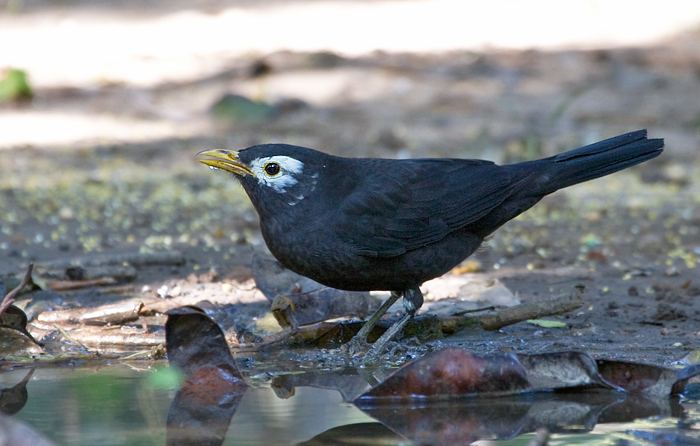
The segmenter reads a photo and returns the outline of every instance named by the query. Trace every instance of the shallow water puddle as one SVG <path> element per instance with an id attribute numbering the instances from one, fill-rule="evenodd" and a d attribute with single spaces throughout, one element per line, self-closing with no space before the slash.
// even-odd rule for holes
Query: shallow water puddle
<path id="1" fill-rule="evenodd" d="M 354 444 L 398 445 L 413 444 L 468 444 L 480 439 L 497 441 L 476 443 L 503 445 L 526 444 L 534 435 L 533 430 L 544 425 L 554 432 L 549 444 L 672 445 L 700 444 L 700 386 L 691 383 L 683 399 L 652 400 L 641 398 L 631 399 L 619 393 L 605 392 L 590 394 L 548 394 L 518 398 L 494 398 L 484 402 L 473 399 L 458 403 L 406 407 L 378 406 L 361 409 L 344 401 L 339 391 L 294 385 L 280 386 L 279 380 L 272 385 L 264 384 L 251 386 L 238 398 L 219 401 L 217 406 L 232 416 L 223 443 L 227 445 Z M 186 441 L 171 427 L 168 433 L 168 421 L 172 416 L 180 377 L 164 364 L 138 364 L 93 367 L 36 369 L 27 382 L 27 400 L 22 407 L 22 388 L 15 388 L 12 405 L 1 404 L 2 409 L 16 414 L 12 415 L 58 445 L 114 445 L 219 444 L 217 439 L 188 436 Z M 0 387 L 7 389 L 21 382 L 29 370 L 19 369 L 0 374 Z M 338 381 L 353 384 L 346 371 L 338 375 Z M 322 387 L 329 387 L 333 375 L 327 375 Z M 301 375 L 290 375 L 298 378 L 287 382 L 302 382 Z"/>

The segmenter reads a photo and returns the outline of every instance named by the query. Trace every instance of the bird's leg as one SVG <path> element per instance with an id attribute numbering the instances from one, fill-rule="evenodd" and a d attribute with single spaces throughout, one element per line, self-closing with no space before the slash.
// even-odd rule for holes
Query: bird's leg
<path id="1" fill-rule="evenodd" d="M 382 304 L 371 316 L 364 324 L 358 332 L 345 346 L 348 351 L 365 350 L 361 348 L 367 346 L 367 338 L 374 327 L 379 320 L 388 310 L 402 295 L 402 293 L 392 291 L 390 297 L 385 301 Z"/>
<path id="2" fill-rule="evenodd" d="M 365 356 L 363 362 L 366 365 L 375 363 L 384 350 L 387 343 L 400 333 L 408 321 L 412 318 L 423 303 L 423 295 L 419 288 L 417 287 L 406 290 L 403 295 L 404 299 L 403 303 L 407 313 L 391 326 L 384 333 L 372 346 Z"/>

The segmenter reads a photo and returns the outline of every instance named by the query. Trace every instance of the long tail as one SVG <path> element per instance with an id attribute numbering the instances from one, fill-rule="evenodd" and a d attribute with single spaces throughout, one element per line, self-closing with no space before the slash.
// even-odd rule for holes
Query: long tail
<path id="1" fill-rule="evenodd" d="M 562 188 L 607 175 L 651 159 L 659 155 L 663 151 L 664 139 L 647 139 L 647 130 L 638 130 L 601 141 L 556 155 L 552 157 L 536 161 L 542 168 L 542 174 L 535 179 L 536 194 L 546 195 Z"/>

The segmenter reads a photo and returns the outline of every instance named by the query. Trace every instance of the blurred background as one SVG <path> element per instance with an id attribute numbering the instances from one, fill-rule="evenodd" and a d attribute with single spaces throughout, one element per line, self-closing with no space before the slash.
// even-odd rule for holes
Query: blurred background
<path id="1" fill-rule="evenodd" d="M 469 2 L 454 0 L 259 1 L 241 0 L 155 1 L 0 0 L 0 194 L 0 265 L 10 270 L 30 259 L 44 260 L 77 253 L 134 248 L 178 247 L 189 251 L 198 263 L 246 262 L 245 249 L 260 242 L 256 218 L 240 189 L 223 172 L 209 173 L 192 160 L 198 150 L 214 147 L 238 148 L 266 141 L 304 145 L 343 155 L 399 157 L 449 156 L 483 158 L 506 162 L 543 156 L 630 130 L 649 127 L 651 136 L 667 138 L 667 150 L 662 159 L 605 181 L 581 186 L 544 204 L 565 205 L 572 211 L 593 205 L 595 211 L 615 205 L 664 207 L 694 220 L 698 201 L 697 174 L 692 172 L 700 145 L 700 3 L 690 0 L 658 2 L 585 0 L 559 1 L 553 0 Z M 525 242 L 521 251 L 536 258 L 536 242 Z M 544 207 L 537 223 L 551 221 L 552 213 Z"/>

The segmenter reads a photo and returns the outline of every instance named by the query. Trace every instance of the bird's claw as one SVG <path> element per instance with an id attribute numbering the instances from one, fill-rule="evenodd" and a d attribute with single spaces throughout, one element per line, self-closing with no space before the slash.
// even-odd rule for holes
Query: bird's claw
<path id="1" fill-rule="evenodd" d="M 339 350 L 345 354 L 350 357 L 354 357 L 359 355 L 363 355 L 371 349 L 371 344 L 364 339 L 356 337 L 353 337 L 350 341 L 340 346 Z"/>

